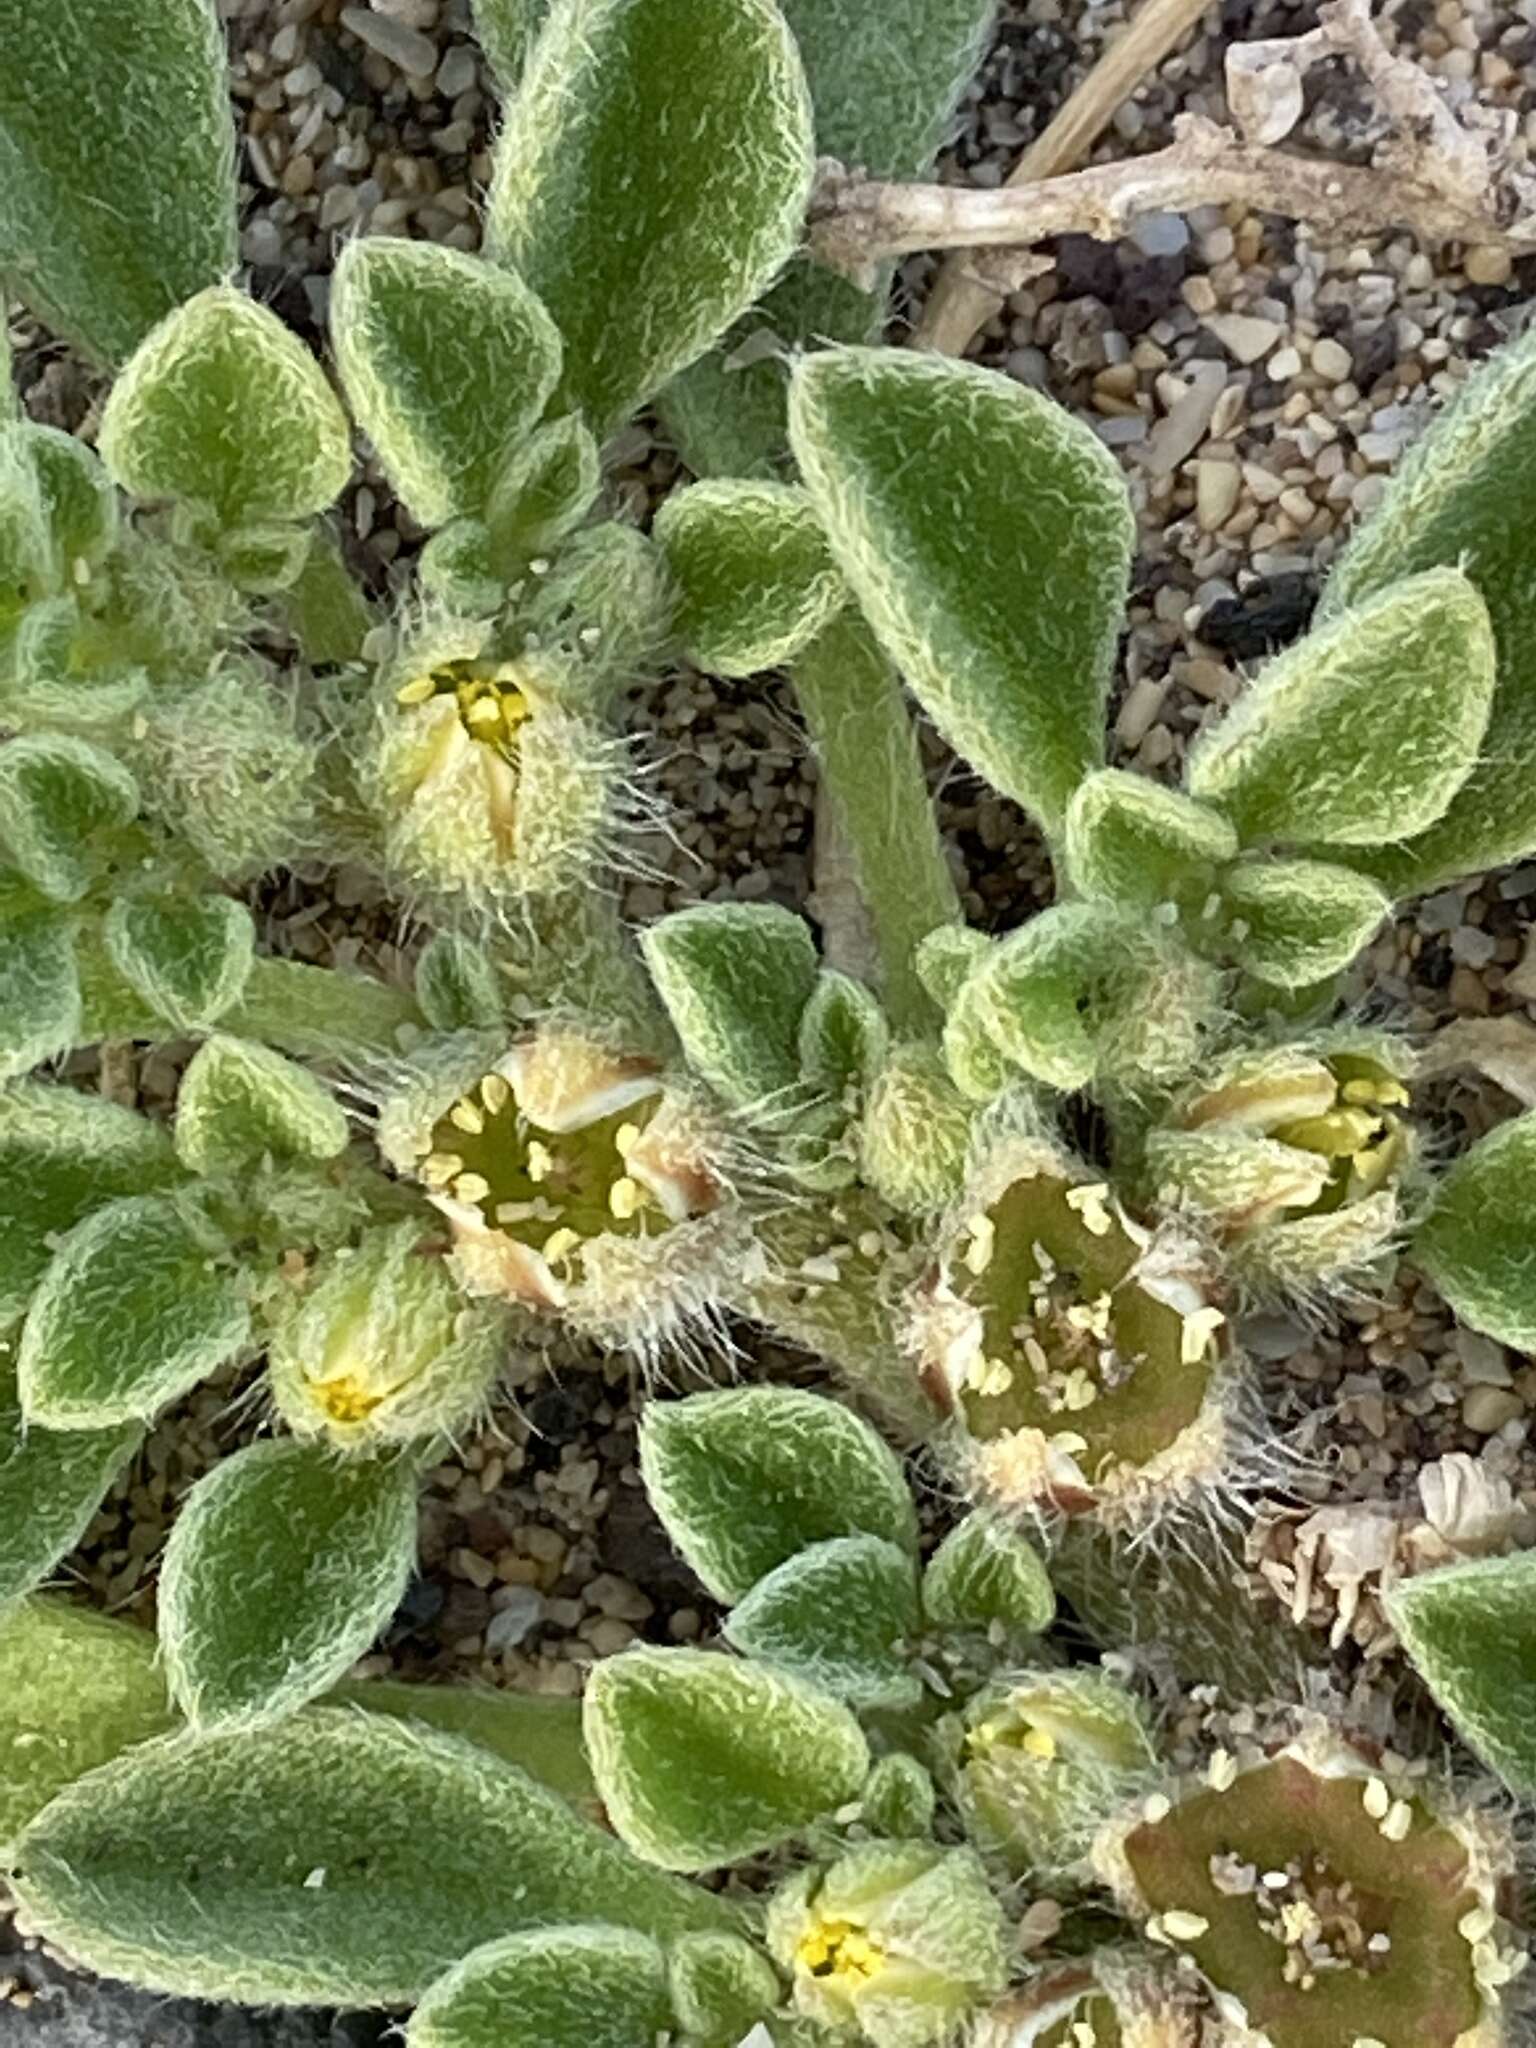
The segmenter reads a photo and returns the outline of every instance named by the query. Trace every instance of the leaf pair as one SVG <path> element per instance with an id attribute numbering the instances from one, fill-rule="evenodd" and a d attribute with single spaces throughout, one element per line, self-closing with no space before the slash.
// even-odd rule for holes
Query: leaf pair
<path id="1" fill-rule="evenodd" d="M 615 1826 L 642 1855 L 669 1868 L 698 1871 L 773 1847 L 860 1794 L 871 1760 L 852 1709 L 908 1709 L 924 1697 L 908 1658 L 926 1612 L 937 1623 L 982 1630 L 995 1622 L 1032 1631 L 1047 1625 L 1054 1605 L 1040 1561 L 1012 1532 L 977 1518 L 961 1525 L 934 1556 L 919 1595 L 912 1502 L 896 1460 L 867 1424 L 824 1397 L 762 1387 L 653 1406 L 642 1427 L 641 1464 L 648 1492 L 676 1545 L 716 1596 L 735 1603 L 724 1632 L 751 1662 L 697 1651 L 637 1650 L 599 1666 L 589 1683 L 584 1714 L 594 1773 Z"/>

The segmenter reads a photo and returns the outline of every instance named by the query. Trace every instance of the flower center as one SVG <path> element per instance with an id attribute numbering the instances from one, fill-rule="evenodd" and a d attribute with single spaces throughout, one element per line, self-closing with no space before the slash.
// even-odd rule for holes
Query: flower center
<path id="1" fill-rule="evenodd" d="M 458 1100 L 434 1128 L 418 1170 L 427 1187 L 481 1213 L 488 1225 L 504 1230 L 557 1266 L 575 1260 L 588 1240 L 599 1235 L 651 1236 L 669 1227 L 670 1220 L 653 1190 L 628 1170 L 629 1157 L 658 1106 L 659 1097 L 647 1098 L 573 1131 L 555 1133 L 532 1122 L 519 1107 L 507 1078 L 494 1071 Z"/>
<path id="2" fill-rule="evenodd" d="M 885 1951 L 864 1929 L 847 1920 L 831 1919 L 817 1922 L 800 1938 L 796 1953 L 798 1962 L 811 1976 L 821 1981 L 836 1980 L 845 1988 L 854 1990 L 876 1975 L 885 1963 Z"/>
<path id="3" fill-rule="evenodd" d="M 522 727 L 532 715 L 532 707 L 522 690 L 512 682 L 476 673 L 471 662 L 455 660 L 405 683 L 396 693 L 396 702 L 408 708 L 448 694 L 456 698 L 461 725 L 471 738 L 499 753 L 508 762 L 516 762 Z"/>

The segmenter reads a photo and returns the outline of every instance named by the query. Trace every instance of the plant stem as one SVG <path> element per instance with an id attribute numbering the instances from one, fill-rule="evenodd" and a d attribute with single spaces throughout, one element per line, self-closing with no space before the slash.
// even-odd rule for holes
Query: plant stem
<path id="1" fill-rule="evenodd" d="M 833 621 L 798 659 L 791 672 L 825 787 L 856 865 L 860 887 L 872 920 L 881 969 L 881 992 L 892 1023 L 898 1031 L 925 1032 L 936 1029 L 940 1014 L 917 977 L 913 962 L 918 941 L 940 925 L 961 922 L 962 913 L 922 771 L 917 741 L 901 684 L 861 619 L 849 611 Z"/>

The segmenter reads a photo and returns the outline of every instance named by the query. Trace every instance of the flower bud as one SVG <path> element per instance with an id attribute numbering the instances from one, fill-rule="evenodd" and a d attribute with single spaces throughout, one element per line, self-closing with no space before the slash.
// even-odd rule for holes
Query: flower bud
<path id="1" fill-rule="evenodd" d="M 792 1980 L 796 2010 L 831 2028 L 853 2028 L 879 2048 L 923 2048 L 948 2039 L 956 2027 L 1001 1990 L 1008 1974 L 1004 1918 L 974 1855 L 909 1842 L 873 1844 L 853 1850 L 825 1869 L 799 1872 L 772 1898 L 768 1919 L 769 1950 Z"/>
<path id="2" fill-rule="evenodd" d="M 1057 1879 L 1085 1856 L 1100 1828 L 1155 1771 L 1156 1763 L 1141 1709 L 1132 1695 L 1100 1671 L 1088 1670 L 1031 1674 L 1016 1683 L 989 1687 L 946 1727 L 954 1748 L 956 1793 L 971 1839 L 1014 1878 L 1030 1874 Z"/>
<path id="3" fill-rule="evenodd" d="M 438 1069 L 382 1113 L 380 1141 L 395 1167 L 416 1176 L 453 1231 L 453 1271 L 470 1294 L 513 1302 L 603 1340 L 649 1346 L 677 1317 L 710 1308 L 742 1271 L 751 1251 L 744 1220 L 724 1181 L 720 1136 L 709 1113 L 667 1084 L 655 1060 L 616 1053 L 575 1031 L 544 1027 L 498 1056 L 483 1040 L 454 1040 Z"/>
<path id="4" fill-rule="evenodd" d="M 1376 1037 L 1319 1047 L 1294 1046 L 1241 1055 L 1179 1102 L 1169 1127 L 1153 1133 L 1147 1145 L 1147 1164 L 1162 1200 L 1179 1204 L 1216 1229 L 1230 1248 L 1235 1270 L 1256 1286 L 1303 1291 L 1363 1263 L 1384 1246 L 1401 1224 L 1400 1187 L 1414 1157 L 1404 1049 L 1390 1040 Z"/>
<path id="5" fill-rule="evenodd" d="M 370 1229 L 356 1248 L 331 1253 L 302 1298 L 279 1323 L 269 1349 L 270 1381 L 279 1411 L 296 1436 L 326 1438 L 336 1449 L 365 1452 L 462 1427 L 487 1396 L 502 1357 L 507 1333 L 504 1317 L 486 1305 L 466 1306 L 439 1255 L 421 1251 L 421 1226 L 409 1223 Z"/>
<path id="6" fill-rule="evenodd" d="M 1207 1276 L 1195 1247 L 1171 1230 L 1152 1235 L 1127 1216 L 1110 1192 L 1044 1139 L 1015 1135 L 993 1145 L 941 1231 L 936 1269 L 910 1297 L 910 1336 L 926 1387 L 953 1415 L 967 1476 L 982 1495 L 1014 1508 L 1046 1507 L 1142 1525 L 1147 1513 L 1219 1471 L 1228 1446 L 1227 1397 L 1233 1374 L 1224 1339 L 1226 1318 L 1210 1302 Z"/>

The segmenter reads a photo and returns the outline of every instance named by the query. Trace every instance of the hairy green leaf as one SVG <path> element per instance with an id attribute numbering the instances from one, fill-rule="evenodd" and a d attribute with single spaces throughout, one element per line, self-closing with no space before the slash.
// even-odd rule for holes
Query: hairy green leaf
<path id="1" fill-rule="evenodd" d="M 16 739 L 0 748 L 0 835 L 14 864 L 42 894 L 58 902 L 75 902 L 87 892 L 106 858 L 111 837 L 134 819 L 139 807 L 139 790 L 133 776 L 111 754 L 83 740 L 60 735 L 39 735 Z"/>
<path id="2" fill-rule="evenodd" d="M 154 1636 L 147 1631 L 53 1598 L 30 1598 L 0 1613 L 0 1856 L 64 1785 L 137 1743 L 168 1731 L 174 1718 L 156 1662 Z"/>
<path id="3" fill-rule="evenodd" d="M 517 1933 L 473 1951 L 433 1985 L 406 2027 L 405 2048 L 650 2048 L 670 2030 L 672 2019 L 665 1958 L 659 1944 L 644 1936 L 609 1926 L 572 1926 Z"/>
<path id="4" fill-rule="evenodd" d="M 515 91 L 530 47 L 547 10 L 548 0 L 472 0 L 472 16 L 475 35 L 493 71 L 499 90 L 504 97 Z"/>
<path id="5" fill-rule="evenodd" d="M 1236 865 L 1222 878 L 1221 889 L 1233 954 L 1250 973 L 1279 988 L 1303 988 L 1345 968 L 1365 946 L 1391 910 L 1390 898 L 1374 882 L 1345 868 L 1325 862 L 1280 860 Z"/>
<path id="6" fill-rule="evenodd" d="M 416 1483 L 409 1461 L 340 1461 L 324 1447 L 285 1439 L 249 1445 L 214 1468 L 194 1486 L 172 1527 L 160 1577 L 159 1630 L 169 1682 L 179 1705 L 194 1726 L 247 1725 L 290 1712 L 335 1683 L 369 1649 L 403 1597 L 416 1555 Z"/>
<path id="7" fill-rule="evenodd" d="M 817 151 L 874 177 L 907 181 L 925 175 L 944 141 L 964 91 L 976 74 L 996 0 L 892 0 L 874 9 L 857 0 L 780 0 L 803 60 L 814 109 Z M 660 410 L 696 475 L 768 476 L 787 456 L 788 366 L 797 347 L 875 340 L 887 310 L 886 271 L 868 292 L 808 258 L 796 258 L 781 281 L 718 348 L 682 374 L 663 394 Z"/>
<path id="8" fill-rule="evenodd" d="M 501 467 L 487 504 L 485 518 L 494 562 L 518 566 L 553 549 L 590 511 L 600 486 L 600 454 L 594 438 L 580 418 L 573 414 L 549 421 L 534 432 Z"/>
<path id="9" fill-rule="evenodd" d="M 649 1861 L 677 1871 L 702 1871 L 779 1845 L 856 1795 L 869 1768 L 864 1737 L 850 1712 L 834 1699 L 784 1672 L 705 1650 L 633 1648 L 592 1667 L 584 1699 L 584 1726 L 593 1772 L 610 1819 L 624 1841 Z"/>
<path id="10" fill-rule="evenodd" d="M 922 1602 L 929 1619 L 946 1626 L 984 1629 L 994 1621 L 1035 1634 L 1048 1629 L 1055 1614 L 1055 1596 L 1046 1567 L 1036 1551 L 1014 1527 L 993 1513 L 977 1510 L 963 1519 L 951 1530 L 930 1559 L 922 1581 Z"/>
<path id="11" fill-rule="evenodd" d="M 846 603 L 848 592 L 832 557 L 825 532 L 804 491 L 772 482 L 708 481 L 671 494 L 659 511 L 654 528 L 681 594 L 677 630 L 690 659 L 707 672 L 726 677 L 745 677 L 789 662 Z"/>
<path id="12" fill-rule="evenodd" d="M 520 1693 L 484 1684 L 426 1684 L 378 1678 L 344 1682 L 330 1691 L 326 1700 L 412 1721 L 465 1740 L 518 1767 L 594 1819 L 601 1815 L 582 1734 L 580 1702 L 575 1698 L 549 1694 Z"/>
<path id="13" fill-rule="evenodd" d="M 1388 1616 L 1415 1667 L 1467 1745 L 1519 1795 L 1536 1793 L 1536 1551 L 1469 1560 L 1401 1581 L 1384 1598 Z"/>
<path id="14" fill-rule="evenodd" d="M 330 328 L 340 376 L 352 410 L 406 504 L 420 523 L 435 528 L 457 515 L 482 513 L 502 465 L 537 423 L 560 375 L 561 339 L 549 314 L 518 276 L 464 252 L 423 242 L 374 235 L 348 243 L 338 260 L 331 299 Z"/>
<path id="15" fill-rule="evenodd" d="M 764 1954 L 741 1937 L 725 1934 L 685 1935 L 672 1945 L 668 1958 L 670 1991 L 677 2022 L 688 2034 L 737 2042 L 767 2012 L 780 2002 L 776 1974 Z"/>
<path id="16" fill-rule="evenodd" d="M 226 276 L 238 261 L 233 125 L 228 104 L 223 32 L 212 0 L 50 0 L 47 6 L 9 0 L 0 9 L 0 39 L 7 56 L 0 78 L 0 272 L 47 324 L 104 364 L 121 364 L 158 320 L 200 288 Z"/>
<path id="17" fill-rule="evenodd" d="M 53 427 L 29 423 L 22 431 L 23 446 L 35 473 L 61 582 L 68 588 L 86 571 L 105 557 L 119 534 L 118 500 L 112 482 L 97 454 L 76 437 Z"/>
<path id="18" fill-rule="evenodd" d="M 884 1754 L 873 1766 L 859 1799 L 863 1818 L 874 1832 L 898 1839 L 919 1839 L 932 1833 L 937 1804 L 937 1792 L 931 1774 L 916 1757 L 900 1750 Z"/>
<path id="19" fill-rule="evenodd" d="M 137 1447 L 143 1432 L 135 1423 L 103 1430 L 58 1432 L 29 1425 L 21 1406 L 14 1365 L 0 1360 L 0 1610 L 41 1583 L 83 1535 L 107 1491 Z"/>
<path id="20" fill-rule="evenodd" d="M 345 1114 L 322 1083 L 285 1056 L 250 1041 L 221 1035 L 209 1038 L 187 1066 L 178 1095 L 175 1134 L 177 1153 L 194 1172 L 209 1173 L 253 1164 L 268 1155 L 281 1159 L 327 1159 L 344 1151 L 349 1135 Z"/>
<path id="21" fill-rule="evenodd" d="M 1522 1350 L 1536 1350 L 1536 1240 L 1528 1221 L 1529 1192 L 1536 1174 L 1536 1110 L 1498 1126 L 1455 1161 L 1439 1185 L 1432 1210 L 1413 1241 L 1412 1255 L 1459 1317 L 1470 1326 Z"/>
<path id="22" fill-rule="evenodd" d="M 49 1428 L 98 1430 L 131 1421 L 147 1421 L 247 1343 L 251 1314 L 240 1279 L 213 1257 L 166 1196 L 121 1198 L 92 1213 L 68 1233 L 39 1285 L 24 1328 L 17 1362 L 22 1404 L 29 1420 Z"/>
<path id="23" fill-rule="evenodd" d="M 1192 746 L 1186 771 L 1190 791 L 1226 812 L 1246 844 L 1297 842 L 1349 847 L 1395 842 L 1431 824 L 1441 815 L 1477 761 L 1493 698 L 1495 649 L 1486 607 L 1471 581 L 1454 569 L 1433 569 L 1390 586 L 1299 642 L 1272 661 L 1227 715 Z"/>
<path id="24" fill-rule="evenodd" d="M 595 1918 L 664 1938 L 733 1924 L 729 1906 L 652 1870 L 524 1773 L 465 1742 L 354 1708 L 314 1707 L 266 1728 L 165 1738 L 140 1747 L 66 1788 L 21 1837 L 13 1883 L 35 1928 L 87 1967 L 161 1992 L 258 2004 L 409 2005 L 470 1948 L 519 1930 Z"/>
<path id="25" fill-rule="evenodd" d="M 814 167 L 810 110 L 798 54 L 779 10 L 766 0 L 556 0 L 533 48 L 498 140 L 487 222 L 490 253 L 518 270 L 552 313 L 565 341 L 563 396 L 602 438 L 705 348 L 764 288 L 796 248 Z M 642 132 L 655 146 L 637 149 Z"/>
<path id="26" fill-rule="evenodd" d="M 789 1558 L 754 1585 L 727 1619 L 725 1635 L 744 1654 L 776 1665 L 860 1709 L 901 1709 L 916 1706 L 922 1698 L 922 1683 L 910 1667 L 905 1647 L 916 1637 L 920 1621 L 914 1564 L 910 1554 L 878 1536 L 849 1536 L 817 1543 Z"/>
<path id="27" fill-rule="evenodd" d="M 106 465 L 121 486 L 143 498 L 174 498 L 212 513 L 222 526 L 300 519 L 326 509 L 339 494 L 351 470 L 351 438 L 346 417 L 314 357 L 276 315 L 231 286 L 219 285 L 198 294 L 160 323 L 137 350 L 112 389 L 102 416 L 98 445 Z"/>
<path id="28" fill-rule="evenodd" d="M 82 1011 L 80 982 L 75 960 L 73 920 L 65 913 L 42 909 L 0 919 L 0 1080 L 22 1075 L 42 1061 L 64 1052 L 80 1042 Z"/>
<path id="29" fill-rule="evenodd" d="M 1536 598 L 1528 574 L 1532 522 L 1536 515 L 1536 334 L 1528 332 L 1482 364 L 1399 463 L 1375 512 L 1358 526 L 1323 588 L 1320 620 L 1329 623 L 1407 576 L 1439 566 L 1462 568 L 1472 578 L 1488 607 L 1497 648 L 1497 682 L 1492 713 L 1476 764 L 1439 819 L 1406 845 L 1386 845 L 1361 862 L 1395 895 L 1403 896 L 1512 861 L 1536 844 Z"/>
<path id="30" fill-rule="evenodd" d="M 841 569 L 879 638 L 942 733 L 972 765 L 1055 833 L 1078 782 L 1100 761 L 1105 700 L 1123 608 L 1135 526 L 1119 466 L 1093 433 L 1051 400 L 974 366 L 896 350 L 852 348 L 808 356 L 795 372 L 790 409 L 792 444 Z"/>
<path id="31" fill-rule="evenodd" d="M 640 1428 L 640 1466 L 648 1495 L 676 1547 L 717 1600 L 737 1602 L 764 1576 L 807 1546 L 835 1537 L 868 1534 L 915 1552 L 917 1518 L 899 1462 L 871 1427 L 837 1402 L 796 1389 L 756 1386 L 648 1405 Z"/>
<path id="32" fill-rule="evenodd" d="M 773 1101 L 799 1081 L 798 1025 L 815 985 L 819 961 L 809 927 L 801 917 L 774 905 L 702 904 L 677 912 L 647 927 L 640 943 L 649 973 L 681 1042 L 691 1068 L 735 1109 L 783 1107 Z"/>
<path id="33" fill-rule="evenodd" d="M 113 1197 L 156 1190 L 181 1178 L 166 1128 L 101 1097 L 58 1086 L 22 1081 L 0 1092 L 0 1328 L 10 1324 L 21 1312 L 53 1255 L 52 1245 L 88 1213 Z"/>
<path id="34" fill-rule="evenodd" d="M 241 996 L 255 952 L 255 926 L 246 906 L 226 896 L 147 895 L 121 898 L 111 906 L 102 928 L 108 957 L 127 982 L 181 1036 L 206 1031 Z"/>
<path id="35" fill-rule="evenodd" d="M 415 981 L 416 995 L 429 1022 L 439 1031 L 498 1030 L 506 1022 L 502 986 L 491 956 L 477 942 L 455 931 L 436 932 L 418 958 Z"/>
<path id="36" fill-rule="evenodd" d="M 1236 856 L 1239 844 L 1234 828 L 1220 812 L 1138 774 L 1113 768 L 1096 771 L 1080 784 L 1067 810 L 1064 843 L 1065 867 L 1073 886 L 1089 897 L 1113 903 L 1151 905 L 1163 901 Z"/>
<path id="37" fill-rule="evenodd" d="M 890 1030 L 878 1001 L 862 983 L 834 970 L 822 970 L 798 1019 L 797 1038 L 801 1075 L 808 1085 L 836 1099 L 849 1091 L 867 1089 L 879 1076 L 890 1051 Z"/>

